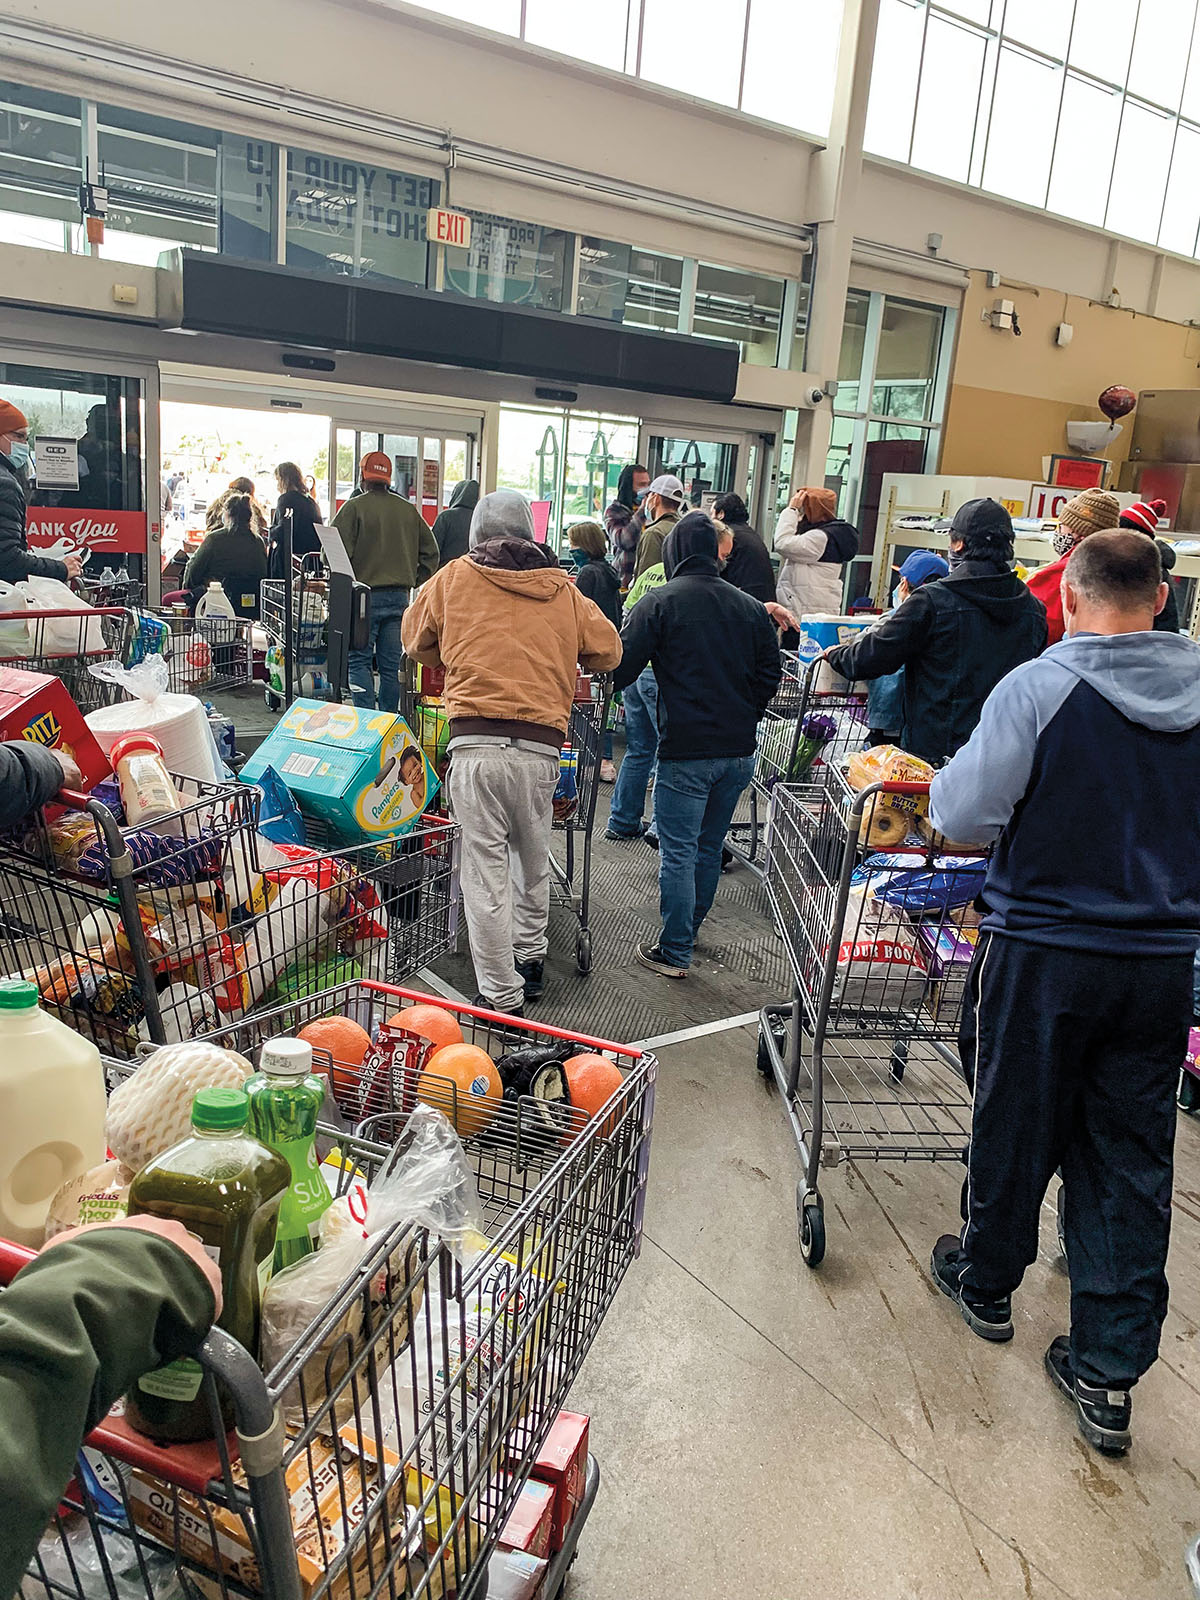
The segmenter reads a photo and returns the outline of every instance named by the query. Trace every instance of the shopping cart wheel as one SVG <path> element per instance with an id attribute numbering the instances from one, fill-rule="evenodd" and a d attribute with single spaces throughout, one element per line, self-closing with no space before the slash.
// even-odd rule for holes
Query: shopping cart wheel
<path id="1" fill-rule="evenodd" d="M 283 696 L 276 693 L 268 687 L 264 691 L 264 697 L 267 707 L 272 711 L 280 711 L 284 705 Z"/>
<path id="2" fill-rule="evenodd" d="M 1185 1112 L 1192 1113 L 1200 1106 L 1200 1081 L 1191 1073 L 1181 1068 L 1180 1080 L 1177 1097 L 1178 1108 Z"/>
<path id="3" fill-rule="evenodd" d="M 1056 1202 L 1056 1225 L 1059 1248 L 1064 1261 L 1067 1262 L 1067 1251 L 1065 1231 L 1065 1188 L 1060 1184 Z"/>
<path id="4" fill-rule="evenodd" d="M 909 1046 L 907 1040 L 896 1040 L 893 1044 L 889 1060 L 889 1073 L 892 1079 L 898 1084 L 903 1082 L 909 1054 Z"/>
<path id="5" fill-rule="evenodd" d="M 816 1268 L 824 1258 L 826 1243 L 823 1202 L 819 1194 L 810 1194 L 802 1181 L 797 1186 L 797 1205 L 800 1248 L 803 1260 L 810 1269 Z"/>
<path id="6" fill-rule="evenodd" d="M 587 929 L 581 929 L 577 936 L 576 947 L 576 963 L 578 972 L 582 975 L 588 975 L 592 968 L 593 957 L 591 932 Z"/>
<path id="7" fill-rule="evenodd" d="M 758 1071 L 769 1084 L 774 1078 L 774 1069 L 769 1047 L 766 1037 L 760 1024 L 760 1029 L 757 1044 L 756 1065 Z"/>

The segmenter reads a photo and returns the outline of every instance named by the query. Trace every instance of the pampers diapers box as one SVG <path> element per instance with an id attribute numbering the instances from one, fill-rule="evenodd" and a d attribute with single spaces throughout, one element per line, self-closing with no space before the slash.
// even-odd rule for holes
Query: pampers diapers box
<path id="1" fill-rule="evenodd" d="M 410 727 L 399 715 L 313 700 L 296 700 L 241 770 L 242 781 L 255 782 L 269 765 L 278 773 L 305 815 L 325 821 L 342 838 L 367 841 L 406 833 L 431 803 L 439 787 L 435 773 Z"/>
<path id="2" fill-rule="evenodd" d="M 797 650 L 799 661 L 802 667 L 811 662 L 825 650 L 837 645 L 850 642 L 877 618 L 873 615 L 855 615 L 805 614 L 800 618 L 801 626 Z M 865 685 L 851 685 L 824 662 L 818 672 L 815 693 L 847 692 L 851 688 L 865 692 Z"/>

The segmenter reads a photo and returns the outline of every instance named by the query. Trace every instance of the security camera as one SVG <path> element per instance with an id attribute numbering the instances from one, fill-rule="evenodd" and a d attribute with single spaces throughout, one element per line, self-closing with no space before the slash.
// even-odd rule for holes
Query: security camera
<path id="1" fill-rule="evenodd" d="M 825 397 L 825 392 L 823 388 L 814 387 L 807 392 L 807 397 L 809 405 L 815 408 L 821 404 Z"/>

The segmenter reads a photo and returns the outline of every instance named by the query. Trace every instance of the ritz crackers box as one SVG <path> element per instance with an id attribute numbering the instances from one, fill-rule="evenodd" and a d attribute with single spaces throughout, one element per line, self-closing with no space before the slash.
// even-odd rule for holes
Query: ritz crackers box
<path id="1" fill-rule="evenodd" d="M 109 761 L 85 721 L 82 713 L 58 676 L 5 667 L 0 670 L 0 740 L 37 743 L 73 757 L 83 775 L 85 789 L 89 790 L 111 772 Z"/>

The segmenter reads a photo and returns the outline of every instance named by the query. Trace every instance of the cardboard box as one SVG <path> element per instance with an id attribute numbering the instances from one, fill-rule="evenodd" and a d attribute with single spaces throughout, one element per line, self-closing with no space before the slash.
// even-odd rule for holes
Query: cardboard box
<path id="1" fill-rule="evenodd" d="M 112 770 L 106 755 L 59 677 L 4 666 L 0 671 L 0 740 L 36 743 L 72 756 L 83 774 L 85 788 L 89 790 Z"/>
<path id="2" fill-rule="evenodd" d="M 551 1484 L 532 1478 L 525 1483 L 501 1532 L 498 1543 L 501 1548 L 520 1551 L 536 1557 L 546 1557 L 550 1554 L 554 1520 L 555 1490 Z M 507 1474 L 499 1474 L 492 1487 L 492 1494 L 497 1501 L 507 1488 L 509 1481 Z"/>
<path id="3" fill-rule="evenodd" d="M 354 841 L 379 840 L 407 833 L 438 792 L 439 782 L 416 734 L 399 715 L 312 700 L 296 700 L 241 770 L 241 779 L 254 783 L 269 764 L 280 776 L 304 814 L 326 822 L 339 836 Z"/>
<path id="4" fill-rule="evenodd" d="M 980 930 L 976 927 L 948 923 L 941 925 L 917 925 L 918 939 L 927 959 L 930 983 L 925 999 L 926 1008 L 935 1019 L 950 1014 L 961 1005 Z"/>
<path id="5" fill-rule="evenodd" d="M 487 1600 L 537 1600 L 541 1594 L 548 1565 L 547 1561 L 518 1551 L 497 1550 L 489 1560 L 488 1569 Z"/>
<path id="6" fill-rule="evenodd" d="M 563 1411 L 558 1415 L 540 1451 L 532 1471 L 532 1477 L 552 1487 L 555 1492 L 550 1544 L 552 1554 L 562 1548 L 566 1532 L 583 1499 L 588 1452 L 589 1417 Z"/>
<path id="7" fill-rule="evenodd" d="M 350 1424 L 341 1430 L 336 1454 L 333 1441 L 318 1437 L 285 1471 L 303 1595 L 307 1597 L 349 1545 L 352 1553 L 329 1588 L 330 1600 L 344 1600 L 351 1592 L 350 1567 L 354 1572 L 357 1593 L 369 1588 L 369 1562 L 373 1562 L 375 1578 L 397 1543 L 404 1543 L 413 1562 L 423 1562 L 424 1536 L 418 1520 L 405 1509 L 397 1456 L 359 1438 Z M 259 1592 L 263 1586 L 254 1549 L 242 1518 L 235 1512 L 193 1494 L 137 1468 L 129 1482 L 129 1505 L 135 1525 L 191 1560 Z M 246 1480 L 239 1462 L 233 1465 L 234 1482 L 244 1489 Z M 396 1588 L 403 1593 L 404 1575 L 400 1572 Z M 381 1496 L 380 1484 L 390 1477 L 391 1482 Z M 367 1534 L 361 1534 L 364 1519 L 370 1520 Z"/>

